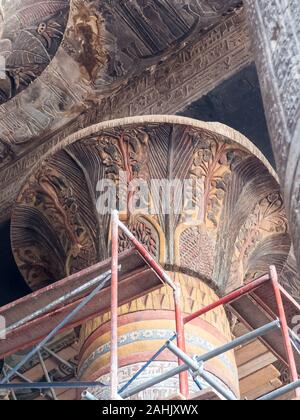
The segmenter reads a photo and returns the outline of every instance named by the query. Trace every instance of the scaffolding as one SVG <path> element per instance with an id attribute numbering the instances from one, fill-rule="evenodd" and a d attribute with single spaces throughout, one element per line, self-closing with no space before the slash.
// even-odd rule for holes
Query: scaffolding
<path id="1" fill-rule="evenodd" d="M 70 388 L 84 390 L 81 397 L 86 400 L 93 400 L 97 399 L 86 389 L 108 386 L 97 382 L 70 382 L 60 383 L 51 381 L 41 354 L 41 350 L 49 351 L 46 347 L 50 340 L 65 328 L 73 325 L 72 320 L 104 292 L 107 299 L 107 287 L 110 282 L 111 339 L 110 354 L 110 396 L 111 400 L 126 399 L 173 377 L 179 376 L 179 393 L 185 400 L 190 398 L 188 374 L 192 375 L 193 380 L 200 390 L 203 390 L 198 378 L 202 378 L 224 400 L 237 400 L 237 398 L 209 374 L 205 368 L 205 363 L 227 352 L 258 338 L 263 339 L 270 349 L 284 361 L 289 368 L 291 383 L 257 400 L 269 400 L 277 398 L 291 391 L 295 391 L 296 397 L 300 399 L 300 382 L 298 373 L 300 365 L 300 355 L 299 342 L 289 327 L 283 299 L 284 298 L 293 309 L 299 310 L 294 301 L 279 284 L 277 272 L 275 266 L 271 266 L 268 274 L 255 280 L 191 315 L 184 317 L 181 304 L 181 289 L 180 284 L 174 282 L 166 272 L 120 220 L 118 212 L 113 211 L 111 221 L 111 240 L 112 246 L 111 259 L 97 268 L 102 270 L 102 274 L 83 283 L 82 278 L 86 278 L 86 271 L 77 274 L 76 278 L 81 280 L 82 284 L 38 310 L 9 326 L 6 331 L 12 333 L 38 317 L 45 314 L 63 304 L 64 306 L 77 296 L 81 297 L 79 303 L 74 306 L 74 302 L 71 310 L 16 366 L 5 370 L 5 377 L 0 383 L 0 390 L 10 390 L 15 400 L 15 390 L 26 389 L 50 390 L 52 397 L 56 400 L 55 389 Z M 122 262 L 130 260 L 128 270 L 135 266 L 132 261 L 133 254 L 129 252 L 120 257 L 118 250 L 119 236 L 119 229 L 125 234 L 152 274 L 155 273 L 156 281 L 148 272 L 149 290 L 154 290 L 162 283 L 173 289 L 175 333 L 127 383 L 119 389 L 118 372 L 118 309 L 129 297 L 120 296 L 120 271 L 122 267 Z M 263 313 L 268 315 L 267 319 L 274 318 L 243 336 L 232 341 L 203 355 L 191 358 L 187 353 L 185 335 L 185 325 L 219 307 L 226 305 L 233 305 L 242 298 L 249 295 L 263 307 Z M 173 369 L 136 386 L 132 386 L 137 378 L 167 349 L 173 353 L 178 359 L 178 367 Z M 32 383 L 18 371 L 35 355 L 38 355 L 47 382 Z M 274 305 L 277 315 L 268 306 L 259 295 L 255 296 L 252 294 L 265 287 L 274 293 Z M 9 382 L 15 375 L 19 376 L 25 383 L 18 384 Z M 66 283 L 62 281 L 55 294 L 63 292 Z M 86 313 L 77 319 L 77 323 L 84 320 L 88 319 Z M 126 276 L 127 281 L 135 282 L 136 277 Z M 48 297 L 53 295 L 53 290 L 48 288 L 46 292 Z M 283 343 L 284 356 L 280 351 L 279 340 Z M 135 289 L 136 295 L 141 295 L 143 290 Z M 93 288 L 84 298 L 82 294 Z M 273 340 L 266 340 L 271 332 Z M 104 271 L 109 263 L 111 270 Z M 95 272 L 90 268 L 89 277 Z M 92 314 L 90 309 L 88 313 L 90 319 Z M 274 341 L 279 347 L 274 349 Z"/>

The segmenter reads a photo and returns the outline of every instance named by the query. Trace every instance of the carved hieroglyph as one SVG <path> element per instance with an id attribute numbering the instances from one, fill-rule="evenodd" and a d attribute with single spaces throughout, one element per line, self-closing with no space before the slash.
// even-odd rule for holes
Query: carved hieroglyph
<path id="1" fill-rule="evenodd" d="M 12 216 L 12 246 L 18 266 L 31 287 L 35 289 L 71 274 L 109 256 L 109 237 L 110 215 L 97 212 L 98 180 L 108 179 L 118 186 L 121 172 L 125 174 L 126 184 L 140 178 L 149 185 L 150 193 L 145 204 L 148 209 L 154 209 L 151 215 L 129 214 L 125 220 L 137 237 L 163 265 L 205 279 L 221 291 L 237 287 L 255 275 L 266 272 L 270 263 L 276 260 L 279 270 L 284 266 L 290 249 L 290 243 L 282 199 L 275 176 L 270 166 L 257 149 L 240 134 L 222 125 L 174 117 L 147 117 L 122 120 L 91 127 L 64 140 L 65 147 L 34 170 L 19 195 Z M 161 214 L 161 197 L 152 186 L 152 180 L 195 180 L 203 189 L 197 189 L 197 197 L 192 196 L 195 205 L 192 214 L 184 201 L 178 213 L 175 201 L 171 199 L 171 210 L 169 214 Z M 124 250 L 128 245 L 126 238 L 120 237 L 120 250 Z M 117 194 L 120 201 L 122 189 Z"/>
<path id="2" fill-rule="evenodd" d="M 253 42 L 267 118 L 279 175 L 283 191 L 294 243 L 294 249 L 299 269 L 300 267 L 300 144 L 299 140 L 300 134 L 300 93 L 299 89 L 300 73 L 300 3 L 296 0 L 246 0 L 247 9 L 253 36 Z"/>
<path id="3" fill-rule="evenodd" d="M 78 1 L 73 1 L 68 25 L 63 42 L 56 55 L 42 75 L 23 92 L 0 108 L 0 222 L 10 217 L 11 206 L 20 188 L 20 182 L 27 174 L 34 164 L 58 143 L 70 134 L 92 124 L 110 119 L 138 115 L 161 114 L 176 114 L 192 101 L 207 93 L 222 81 L 249 64 L 253 60 L 250 48 L 250 41 L 243 9 L 239 8 L 227 16 L 221 17 L 221 10 L 215 7 L 211 12 L 209 22 L 216 22 L 210 31 L 200 31 L 207 22 L 202 16 L 192 36 L 188 37 L 182 45 L 178 39 L 178 47 L 167 47 L 163 61 L 160 55 L 156 55 L 151 59 L 136 59 L 134 65 L 135 73 L 130 72 L 123 76 L 116 77 L 109 92 L 105 87 L 96 87 L 90 76 L 103 67 L 103 57 L 100 46 L 95 43 L 99 36 L 94 35 L 97 12 L 93 6 L 93 2 L 84 2 L 85 7 Z M 90 31 L 93 42 L 94 56 L 92 61 L 84 47 L 90 43 L 83 36 Z M 85 63 L 90 63 L 89 70 L 85 69 Z M 196 16 L 192 9 L 189 13 Z M 111 46 L 111 50 L 115 52 L 115 47 Z"/>

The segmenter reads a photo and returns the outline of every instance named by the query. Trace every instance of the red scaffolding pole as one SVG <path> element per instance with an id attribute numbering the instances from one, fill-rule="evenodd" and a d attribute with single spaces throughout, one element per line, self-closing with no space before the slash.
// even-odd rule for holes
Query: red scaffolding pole
<path id="1" fill-rule="evenodd" d="M 233 310 L 239 314 L 239 307 L 234 307 L 244 295 L 251 294 L 250 299 L 255 305 L 255 309 L 249 312 L 255 319 L 255 311 L 259 305 L 265 314 L 269 323 L 270 316 L 276 320 L 263 326 L 257 325 L 252 332 L 208 353 L 197 360 L 208 361 L 249 341 L 265 335 L 276 328 L 278 333 L 278 337 L 273 335 L 270 348 L 276 355 L 283 353 L 283 359 L 289 367 L 293 383 L 286 387 L 260 399 L 268 399 L 278 397 L 289 391 L 295 390 L 298 398 L 300 397 L 300 392 L 297 366 L 300 366 L 298 354 L 294 353 L 288 322 L 291 322 L 295 310 L 299 313 L 300 307 L 279 284 L 277 271 L 275 266 L 271 266 L 268 274 L 242 287 L 195 313 L 183 318 L 181 289 L 180 284 L 174 282 L 143 246 L 119 219 L 118 211 L 112 213 L 111 222 L 111 240 L 112 244 L 111 259 L 101 264 L 85 270 L 69 278 L 72 284 L 76 283 L 75 290 L 77 294 L 83 292 L 80 287 L 90 288 L 95 280 L 95 272 L 103 276 L 111 264 L 111 290 L 106 299 L 105 313 L 110 305 L 111 317 L 111 399 L 115 400 L 120 399 L 120 395 L 128 397 L 179 374 L 180 392 L 184 397 L 189 398 L 188 379 L 187 372 L 190 366 L 196 366 L 195 372 L 203 376 L 194 362 L 186 353 L 184 325 L 218 307 L 231 304 Z M 124 289 L 118 290 L 119 263 L 130 255 L 131 266 L 127 261 L 125 273 L 132 272 L 132 267 L 138 268 L 137 262 L 132 260 L 135 254 L 147 266 L 147 270 L 156 278 L 156 284 L 148 277 L 146 283 L 150 280 L 150 291 L 159 285 L 159 280 L 173 289 L 177 343 L 177 348 L 169 340 L 132 379 L 136 379 L 164 349 L 168 348 L 180 358 L 179 366 L 171 371 L 150 380 L 144 385 L 130 390 L 127 394 L 118 390 L 118 308 L 124 300 Z M 63 292 L 70 290 L 66 279 L 58 283 L 58 291 L 54 290 L 54 286 L 48 287 L 42 292 L 35 292 L 31 301 L 36 305 L 41 295 L 50 293 L 46 300 L 50 306 L 54 304 L 55 310 L 60 300 L 49 303 L 50 297 L 57 297 Z M 93 292 L 82 300 L 70 314 L 55 328 L 58 332 L 73 317 L 76 311 L 80 311 L 100 290 L 101 283 Z M 137 250 L 119 256 L 118 250 L 119 234 L 120 227 Z M 49 315 L 45 307 L 36 306 L 36 316 L 47 313 L 47 317 L 53 317 L 53 312 Z M 20 305 L 29 302 L 24 298 L 5 309 L 8 311 L 14 309 Z M 25 322 L 29 316 L 26 311 L 22 320 L 17 316 L 17 322 L 13 328 L 17 328 Z M 15 372 L 33 356 L 32 352 L 27 355 L 20 365 L 14 368 Z M 93 387 L 98 383 L 85 383 L 81 382 L 70 385 Z M 39 345 L 41 349 L 55 332 L 53 331 Z M 14 375 L 13 371 L 8 373 L 2 385 Z M 280 339 L 281 353 L 276 352 L 276 344 Z M 246 300 L 242 299 L 241 306 L 249 310 Z M 126 389 L 134 381 L 131 380 L 122 388 Z M 244 311 L 240 316 L 247 325 Z M 65 383 L 53 384 L 53 386 L 64 387 Z M 71 293 L 68 298 L 64 295 L 64 301 L 74 297 Z M 45 386 L 41 384 L 25 384 L 31 386 Z M 131 291 L 129 296 L 125 297 L 125 302 L 132 297 Z M 253 324 L 263 321 L 258 317 Z M 52 384 L 46 384 L 47 388 L 51 388 Z M 284 347 L 281 343 L 281 334 L 283 339 Z M 33 313 L 28 319 L 34 319 Z M 213 385 L 218 392 L 218 385 Z M 276 297 L 273 301 L 273 290 Z M 262 293 L 258 289 L 262 286 Z M 138 296 L 142 290 L 138 289 Z M 288 307 L 283 306 L 288 302 Z M 17 315 L 21 313 L 19 308 Z M 147 289 L 143 288 L 145 294 Z"/>
<path id="2" fill-rule="evenodd" d="M 146 262 L 156 273 L 161 280 L 173 289 L 174 302 L 175 308 L 175 318 L 177 338 L 177 345 L 182 351 L 186 352 L 185 336 L 184 331 L 184 323 L 182 311 L 181 292 L 180 285 L 176 284 L 144 247 L 135 237 L 125 225 L 119 220 L 118 223 L 120 228 L 126 235 L 130 241 Z M 179 374 L 180 393 L 187 399 L 189 395 L 188 379 L 187 371 Z M 179 358 L 177 363 L 182 364 L 182 362 Z"/>
<path id="3" fill-rule="evenodd" d="M 181 293 L 181 289 L 180 284 L 176 284 L 177 288 L 174 291 L 175 317 L 176 326 L 177 340 L 177 345 L 179 349 L 186 353 L 186 347 L 184 327 L 181 298 L 182 298 Z M 180 393 L 183 397 L 188 398 L 189 394 L 188 377 L 188 372 L 180 372 L 179 377 Z M 179 365 L 183 365 L 184 363 L 179 357 L 178 362 Z"/>
<path id="4" fill-rule="evenodd" d="M 111 399 L 114 400 L 118 399 L 118 225 L 119 219 L 118 212 L 116 211 L 112 213 L 111 222 L 111 235 L 112 249 L 111 272 L 111 347 L 110 351 L 111 361 Z"/>
<path id="5" fill-rule="evenodd" d="M 243 296 L 252 292 L 259 288 L 264 284 L 268 282 L 271 282 L 274 291 L 281 327 L 287 358 L 289 368 L 292 382 L 297 382 L 299 378 L 296 364 L 295 357 L 290 335 L 281 292 L 281 287 L 279 283 L 277 271 L 275 266 L 270 266 L 270 275 L 266 275 L 240 288 L 215 302 L 188 316 L 184 320 L 184 325 L 218 307 L 231 303 Z M 298 399 L 300 396 L 300 390 L 299 388 L 295 391 Z"/>
<path id="6" fill-rule="evenodd" d="M 184 320 L 184 324 L 186 324 L 210 311 L 215 309 L 220 306 L 223 306 L 232 302 L 238 299 L 242 296 L 251 292 L 258 288 L 270 280 L 270 275 L 266 275 L 250 283 L 231 293 L 219 300 L 186 317 Z"/>
<path id="7" fill-rule="evenodd" d="M 277 272 L 275 266 L 270 267 L 270 274 L 263 276 L 244 286 L 202 309 L 184 318 L 182 312 L 181 289 L 180 284 L 175 283 L 159 264 L 129 230 L 119 219 L 117 210 L 112 216 L 112 275 L 111 298 L 111 312 L 112 310 L 111 321 L 111 399 L 118 399 L 118 230 L 119 228 L 123 231 L 135 248 L 145 261 L 153 270 L 162 281 L 173 289 L 175 312 L 175 318 L 177 338 L 177 347 L 184 353 L 186 353 L 186 347 L 184 325 L 221 306 L 232 303 L 243 296 L 255 291 L 266 283 L 271 282 L 275 295 L 287 357 L 288 364 L 293 382 L 298 380 L 297 368 L 284 307 Z M 188 378 L 187 371 L 182 371 L 179 375 L 180 393 L 187 399 L 189 395 Z M 296 389 L 296 396 L 300 398 L 300 389 Z M 179 366 L 185 363 L 179 359 Z"/>
<path id="8" fill-rule="evenodd" d="M 278 277 L 277 271 L 275 266 L 270 266 L 270 275 L 277 305 L 278 309 L 282 333 L 284 341 L 291 378 L 292 382 L 295 382 L 299 380 L 295 358 L 293 348 L 291 341 L 285 312 L 281 293 Z M 300 388 L 297 388 L 295 392 L 296 392 L 296 397 L 300 399 Z"/>

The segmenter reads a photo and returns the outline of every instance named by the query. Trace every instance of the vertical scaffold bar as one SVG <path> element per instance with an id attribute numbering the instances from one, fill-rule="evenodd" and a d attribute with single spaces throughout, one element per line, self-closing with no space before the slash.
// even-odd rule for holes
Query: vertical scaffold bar
<path id="1" fill-rule="evenodd" d="M 181 289 L 180 284 L 176 283 L 176 290 L 174 290 L 175 317 L 177 337 L 177 345 L 180 350 L 186 353 L 186 346 L 184 328 L 182 309 Z M 188 372 L 187 371 L 179 373 L 179 380 L 180 394 L 186 398 L 188 398 L 189 394 L 188 376 Z M 183 365 L 184 363 L 181 358 L 178 358 L 178 362 L 179 366 Z"/>
<path id="2" fill-rule="evenodd" d="M 112 211 L 111 224 L 112 257 L 111 264 L 111 347 L 110 351 L 111 363 L 111 367 L 110 371 L 111 377 L 111 399 L 114 400 L 119 399 L 118 394 L 118 236 L 119 220 L 119 216 L 117 211 Z"/>
<path id="3" fill-rule="evenodd" d="M 181 291 L 180 286 L 177 285 L 159 264 L 150 254 L 145 248 L 135 237 L 125 225 L 119 220 L 119 225 L 120 229 L 124 232 L 133 245 L 137 250 L 149 266 L 153 269 L 163 282 L 170 286 L 173 290 L 174 295 L 175 313 L 175 317 L 178 347 L 185 352 L 184 324 L 182 312 L 181 307 Z M 179 375 L 180 385 L 180 392 L 183 396 L 188 397 L 188 376 L 186 372 L 184 372 Z M 180 359 L 179 361 L 180 365 L 182 363 Z"/>
<path id="4" fill-rule="evenodd" d="M 270 274 L 275 296 L 276 301 L 279 313 L 279 318 L 280 320 L 282 333 L 284 341 L 291 378 L 292 382 L 297 382 L 299 378 L 296 364 L 294 354 L 293 348 L 289 332 L 289 328 L 288 326 L 281 293 L 278 278 L 277 270 L 275 266 L 270 266 Z M 297 397 L 300 397 L 300 388 L 297 388 L 295 392 Z"/>

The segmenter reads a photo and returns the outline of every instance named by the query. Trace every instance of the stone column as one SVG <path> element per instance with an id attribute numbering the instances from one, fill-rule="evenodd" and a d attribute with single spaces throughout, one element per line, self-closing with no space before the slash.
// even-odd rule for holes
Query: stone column
<path id="1" fill-rule="evenodd" d="M 182 286 L 184 313 L 189 314 L 215 301 L 221 296 L 269 270 L 269 265 L 275 263 L 279 271 L 285 266 L 290 246 L 283 203 L 276 175 L 264 157 L 244 136 L 224 125 L 168 116 L 152 116 L 117 120 L 90 127 L 65 140 L 60 151 L 37 167 L 22 189 L 13 211 L 12 224 L 12 246 L 17 264 L 32 289 L 37 289 L 109 257 L 110 249 L 110 214 L 102 211 L 111 198 L 104 187 L 109 186 L 112 193 L 116 189 L 118 205 L 125 203 L 121 217 L 136 237 L 160 263 Z M 119 310 L 119 372 L 122 385 L 172 336 L 175 327 L 172 291 L 165 287 L 139 299 L 134 299 Z M 95 379 L 109 385 L 109 370 L 110 314 L 106 313 L 84 325 L 81 332 L 82 345 L 78 375 L 83 380 Z M 186 327 L 188 349 L 189 355 L 202 354 L 231 340 L 230 325 L 223 307 Z M 238 396 L 237 372 L 233 352 L 213 360 L 206 365 L 207 371 Z M 176 393 L 178 384 L 176 378 L 136 397 L 158 399 Z M 166 351 L 145 373 L 143 379 L 168 369 L 176 364 L 176 358 Z M 139 209 L 134 211 L 130 205 L 137 192 L 134 186 L 138 180 L 148 187 L 147 195 L 136 196 Z M 120 252 L 130 247 L 127 239 L 120 231 L 119 242 Z M 107 398 L 108 388 L 99 390 L 98 397 Z"/>
<path id="2" fill-rule="evenodd" d="M 120 387 L 124 386 L 133 376 L 175 333 L 173 292 L 169 286 L 166 286 L 146 296 L 121 307 L 119 311 L 119 375 Z M 81 331 L 81 348 L 78 374 L 81 380 L 95 380 L 108 385 L 110 380 L 110 314 L 108 313 L 84 325 Z M 200 355 L 223 345 L 231 340 L 230 325 L 224 308 L 220 307 L 185 327 L 187 350 L 190 355 Z M 183 313 L 188 315 L 216 301 L 218 297 L 213 290 L 198 278 L 179 273 L 169 273 L 173 279 L 181 285 L 182 291 Z M 205 368 L 221 385 L 232 392 L 234 396 L 239 396 L 239 384 L 234 352 L 230 352 L 205 364 Z M 178 377 L 174 377 L 166 381 L 142 392 L 130 399 L 152 400 L 165 399 L 178 394 L 179 386 Z M 168 370 L 177 367 L 178 359 L 169 351 L 165 351 L 133 384 L 138 385 Z M 109 387 L 89 391 L 101 399 L 109 399 Z M 190 376 L 190 391 L 192 395 L 198 391 Z"/>
<path id="3" fill-rule="evenodd" d="M 245 0 L 253 42 L 254 50 L 269 129 L 277 165 L 277 170 L 279 175 L 294 244 L 295 255 L 300 269 L 300 4 L 299 0 Z"/>

